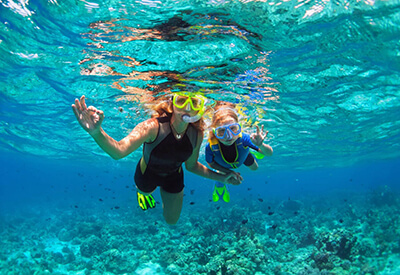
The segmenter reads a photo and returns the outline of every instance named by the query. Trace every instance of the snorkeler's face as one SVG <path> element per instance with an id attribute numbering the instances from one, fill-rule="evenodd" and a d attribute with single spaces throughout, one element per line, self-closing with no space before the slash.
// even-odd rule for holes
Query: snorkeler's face
<path id="1" fill-rule="evenodd" d="M 235 143 L 235 142 L 239 137 L 240 132 L 241 134 L 241 128 L 237 121 L 233 118 L 228 116 L 215 125 L 214 132 L 214 134 L 219 141 L 223 144 L 227 146 L 229 146 Z"/>
<path id="2" fill-rule="evenodd" d="M 179 108 L 174 105 L 173 106 L 173 111 L 176 117 L 177 117 L 182 120 L 183 120 L 183 116 L 187 115 L 191 117 L 197 115 L 197 113 L 200 111 L 194 110 L 192 109 L 190 104 L 188 104 L 183 108 Z"/>
<path id="3" fill-rule="evenodd" d="M 199 94 L 184 92 L 179 92 L 174 94 L 172 100 L 174 113 L 181 119 L 184 120 L 183 117 L 185 116 L 193 118 L 195 116 L 199 114 L 200 116 L 204 113 L 205 107 L 206 98 Z"/>

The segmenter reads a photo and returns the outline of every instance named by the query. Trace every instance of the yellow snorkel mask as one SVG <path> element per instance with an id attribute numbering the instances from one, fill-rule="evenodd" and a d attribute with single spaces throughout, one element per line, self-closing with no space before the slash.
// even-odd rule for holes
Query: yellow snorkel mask
<path id="1" fill-rule="evenodd" d="M 190 109 L 199 112 L 194 116 L 190 116 L 186 114 L 182 116 L 183 121 L 187 123 L 193 123 L 197 121 L 201 118 L 205 111 L 205 107 L 207 100 L 207 98 L 202 95 L 197 93 L 183 92 L 177 92 L 173 94 L 173 98 L 172 101 L 174 106 L 180 109 L 186 108 L 186 110 L 190 111 Z"/>

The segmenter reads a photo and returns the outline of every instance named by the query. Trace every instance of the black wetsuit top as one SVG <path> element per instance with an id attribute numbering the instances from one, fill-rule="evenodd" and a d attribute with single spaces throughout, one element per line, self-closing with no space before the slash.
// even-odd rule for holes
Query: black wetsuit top
<path id="1" fill-rule="evenodd" d="M 173 173 L 179 170 L 183 162 L 185 162 L 191 155 L 196 145 L 198 132 L 190 123 L 186 131 L 181 139 L 176 139 L 171 129 L 169 117 L 160 117 L 162 118 L 157 118 L 159 125 L 158 135 L 154 141 L 150 143 L 144 143 L 143 152 L 144 159 L 147 165 L 147 169 L 150 169 L 153 173 L 164 175 Z"/>
<path id="2" fill-rule="evenodd" d="M 190 124 L 181 139 L 176 139 L 171 129 L 169 117 L 162 117 L 157 119 L 159 123 L 159 129 L 156 139 L 150 143 L 144 143 L 143 152 L 143 157 L 147 166 L 143 174 L 142 173 L 139 160 L 136 168 L 135 177 L 134 177 L 137 188 L 143 192 L 150 193 L 154 191 L 159 186 L 168 193 L 178 193 L 182 191 L 184 187 L 184 177 L 182 168 L 182 163 L 186 161 L 192 154 L 197 142 L 198 131 Z"/>

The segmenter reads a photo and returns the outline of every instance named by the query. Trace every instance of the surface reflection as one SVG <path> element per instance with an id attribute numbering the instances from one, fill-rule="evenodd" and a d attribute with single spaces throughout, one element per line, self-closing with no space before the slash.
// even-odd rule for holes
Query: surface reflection
<path id="1" fill-rule="evenodd" d="M 159 22 L 152 27 L 142 26 L 126 19 L 114 19 L 90 23 L 90 32 L 81 34 L 83 38 L 90 40 L 84 52 L 85 58 L 80 62 L 82 75 L 102 77 L 110 77 L 110 86 L 122 92 L 117 98 L 117 101 L 125 100 L 131 102 L 152 102 L 158 97 L 174 91 L 186 91 L 201 92 L 212 99 L 229 101 L 245 107 L 254 106 L 261 114 L 267 101 L 279 101 L 278 92 L 269 71 L 268 58 L 270 52 L 260 49 L 254 41 L 261 38 L 260 34 L 253 33 L 235 23 L 231 19 L 227 20 L 224 14 L 192 14 L 187 10 L 188 19 L 179 16 L 175 16 L 163 22 Z M 179 58 L 178 63 L 187 65 L 182 68 L 174 68 L 174 70 L 166 70 L 166 64 L 178 61 L 162 54 L 160 43 L 168 43 L 169 53 L 174 52 L 173 58 Z M 224 50 L 233 52 L 232 56 L 227 57 L 220 52 Z M 204 65 L 189 63 L 197 57 Z"/>

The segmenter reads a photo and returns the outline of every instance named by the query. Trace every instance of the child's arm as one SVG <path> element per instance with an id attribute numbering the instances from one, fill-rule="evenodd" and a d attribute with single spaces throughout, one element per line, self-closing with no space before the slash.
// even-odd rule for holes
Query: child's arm
<path id="1" fill-rule="evenodd" d="M 273 151 L 272 147 L 264 143 L 262 143 L 260 147 L 259 145 L 259 152 L 266 156 L 272 156 L 273 152 Z"/>
<path id="2" fill-rule="evenodd" d="M 221 182 L 235 185 L 239 185 L 243 179 L 240 175 L 238 176 L 236 172 L 229 171 L 229 173 L 224 174 L 218 173 L 214 171 L 209 169 L 198 161 L 199 152 L 203 138 L 203 133 L 199 133 L 198 138 L 197 144 L 192 154 L 189 158 L 185 163 L 185 166 L 187 170 L 200 176 Z"/>
<path id="3" fill-rule="evenodd" d="M 266 137 L 268 133 L 268 131 L 267 130 L 264 134 L 264 125 L 262 125 L 261 130 L 260 132 L 260 129 L 258 125 L 256 125 L 257 131 L 257 132 L 252 134 L 251 136 L 251 140 L 254 144 L 255 145 L 259 147 L 259 152 L 266 156 L 272 156 L 273 152 L 273 151 L 272 147 L 267 144 L 264 144 L 263 142 Z"/>

